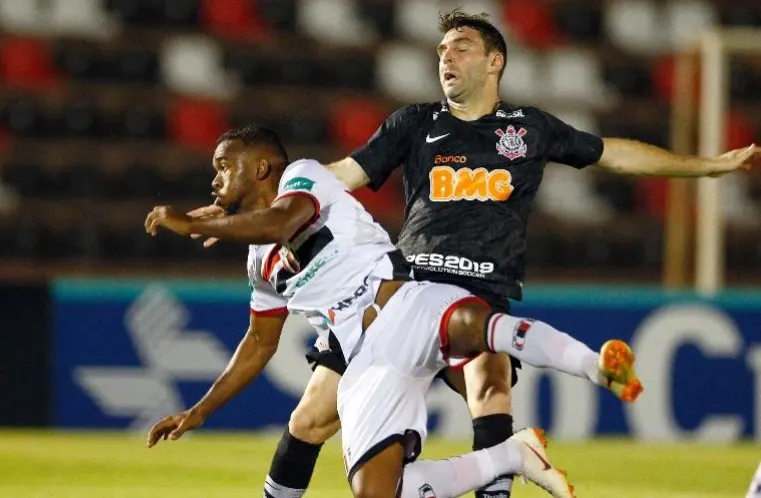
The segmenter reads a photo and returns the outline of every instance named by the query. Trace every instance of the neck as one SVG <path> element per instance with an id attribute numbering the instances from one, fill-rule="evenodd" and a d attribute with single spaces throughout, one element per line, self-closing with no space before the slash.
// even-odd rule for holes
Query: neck
<path id="1" fill-rule="evenodd" d="M 499 96 L 496 90 L 488 89 L 484 88 L 480 93 L 467 96 L 459 102 L 447 98 L 449 109 L 451 114 L 459 119 L 466 121 L 472 121 L 494 112 L 499 103 Z"/>

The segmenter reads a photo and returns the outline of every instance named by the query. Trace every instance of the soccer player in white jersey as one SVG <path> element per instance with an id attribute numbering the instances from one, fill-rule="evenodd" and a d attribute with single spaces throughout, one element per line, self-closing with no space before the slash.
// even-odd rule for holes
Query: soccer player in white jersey
<path id="1" fill-rule="evenodd" d="M 186 237 L 191 234 L 249 243 L 248 273 L 252 287 L 250 327 L 226 369 L 196 406 L 158 422 L 147 435 L 149 448 L 162 439 L 177 439 L 188 430 L 199 427 L 209 415 L 237 394 L 260 373 L 275 352 L 287 312 L 306 315 L 322 338 L 341 351 L 348 366 L 339 384 L 338 410 L 343 431 L 344 461 L 353 493 L 362 497 L 458 496 L 479 487 L 506 473 L 519 473 L 557 497 L 572 497 L 573 491 L 564 474 L 550 464 L 540 430 L 524 429 L 500 445 L 442 461 L 416 461 L 426 435 L 425 395 L 436 373 L 446 366 L 466 362 L 484 351 L 508 353 L 534 366 L 552 365 L 602 384 L 633 385 L 633 358 L 622 358 L 614 364 L 598 365 L 598 356 L 581 343 L 543 323 L 492 311 L 490 306 L 464 289 L 446 284 L 412 281 L 409 268 L 382 229 L 334 176 L 315 160 L 300 160 L 290 164 L 275 132 L 254 126 L 230 131 L 220 137 L 212 162 L 217 173 L 212 184 L 219 205 L 231 214 L 223 217 L 191 217 L 166 206 L 155 207 L 145 220 L 145 230 L 154 236 L 161 227 Z"/>

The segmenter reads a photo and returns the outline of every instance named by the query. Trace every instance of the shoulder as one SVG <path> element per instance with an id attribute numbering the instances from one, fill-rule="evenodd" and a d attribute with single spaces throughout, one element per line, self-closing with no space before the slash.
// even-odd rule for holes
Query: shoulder
<path id="1" fill-rule="evenodd" d="M 313 185 L 318 181 L 324 181 L 334 176 L 319 162 L 312 159 L 299 159 L 289 164 L 284 171 L 279 184 L 279 191 L 282 192 L 289 190 L 310 190 Z"/>
<path id="2" fill-rule="evenodd" d="M 400 119 L 424 119 L 431 116 L 442 108 L 442 102 L 435 102 L 433 103 L 415 103 L 404 106 L 396 110 L 391 116 L 391 118 Z"/>

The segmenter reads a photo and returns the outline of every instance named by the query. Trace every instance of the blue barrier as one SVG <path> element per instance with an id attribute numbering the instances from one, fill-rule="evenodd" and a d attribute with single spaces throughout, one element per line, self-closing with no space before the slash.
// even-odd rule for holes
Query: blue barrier
<path id="1" fill-rule="evenodd" d="M 690 293 L 665 293 L 655 289 L 608 287 L 537 287 L 528 288 L 524 302 L 514 305 L 514 314 L 542 319 L 597 348 L 610 336 L 633 341 L 646 391 L 634 406 L 622 406 L 612 395 L 581 380 L 554 372 L 524 368 L 514 394 L 515 416 L 518 426 L 539 424 L 550 429 L 557 437 L 580 438 L 603 434 L 626 434 L 645 439 L 690 439 L 732 441 L 744 437 L 761 437 L 761 292 L 727 292 L 712 300 L 699 299 Z M 54 354 L 53 385 L 54 424 L 60 427 L 143 428 L 160 417 L 197 401 L 220 372 L 248 325 L 248 292 L 245 282 L 189 282 L 61 280 L 53 284 Z M 278 353 L 261 378 L 206 423 L 209 428 L 261 429 L 285 424 L 311 372 L 302 356 L 313 337 L 309 326 L 301 320 L 290 318 Z M 429 395 L 432 431 L 448 436 L 468 436 L 471 426 L 462 400 L 438 384 Z"/>

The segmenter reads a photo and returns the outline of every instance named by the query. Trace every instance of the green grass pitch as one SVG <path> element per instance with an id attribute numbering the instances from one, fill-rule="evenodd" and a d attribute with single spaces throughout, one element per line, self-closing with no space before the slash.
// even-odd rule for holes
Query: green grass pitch
<path id="1" fill-rule="evenodd" d="M 176 442 L 163 442 L 151 450 L 145 449 L 141 436 L 115 432 L 68 432 L 0 430 L 0 497 L 29 498 L 141 498 L 145 497 L 178 498 L 227 498 L 261 496 L 261 486 L 277 441 L 277 436 L 265 436 L 248 433 L 224 433 L 202 432 Z M 734 498 L 743 497 L 761 457 L 758 444 L 716 445 L 677 444 L 673 445 L 649 445 L 623 440 L 602 439 L 579 443 L 551 443 L 550 455 L 556 465 L 567 470 L 580 498 Z M 308 496 L 319 498 L 351 496 L 345 480 L 338 441 L 333 439 L 324 449 Z M 467 441 L 456 442 L 431 439 L 424 450 L 425 458 L 441 458 L 468 450 Z M 515 483 L 514 498 L 534 498 L 548 495 L 529 484 Z"/>

